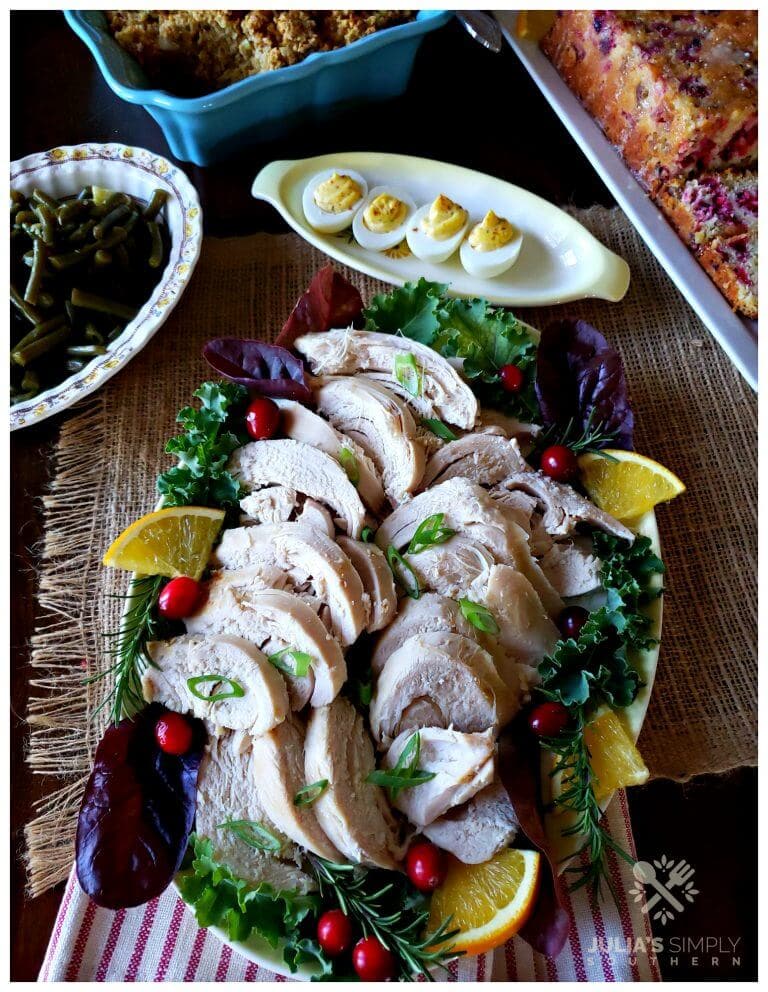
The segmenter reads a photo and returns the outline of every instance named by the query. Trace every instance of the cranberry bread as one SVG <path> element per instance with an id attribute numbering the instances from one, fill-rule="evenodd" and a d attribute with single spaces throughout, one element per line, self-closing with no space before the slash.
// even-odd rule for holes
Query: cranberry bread
<path id="1" fill-rule="evenodd" d="M 757 158 L 757 11 L 682 12 L 660 11 L 560 11 L 541 44 L 545 53 L 600 125 L 646 188 L 654 192 L 663 181 L 701 171 L 750 166 Z"/>
<path id="2" fill-rule="evenodd" d="M 655 198 L 677 230 L 680 236 L 693 250 L 708 273 L 734 309 L 749 317 L 756 318 L 758 314 L 757 263 L 757 233 L 758 191 L 757 174 L 753 172 L 738 173 L 732 170 L 717 173 L 708 173 L 691 180 L 676 180 L 662 187 Z"/>

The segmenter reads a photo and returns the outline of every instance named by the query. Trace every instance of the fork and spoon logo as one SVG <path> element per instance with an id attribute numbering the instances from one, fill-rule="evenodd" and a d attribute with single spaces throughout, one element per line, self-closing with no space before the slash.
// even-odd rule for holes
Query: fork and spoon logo
<path id="1" fill-rule="evenodd" d="M 685 902 L 692 903 L 699 892 L 694 886 L 695 869 L 684 860 L 675 861 L 663 856 L 654 862 L 639 861 L 634 864 L 633 869 L 635 884 L 629 891 L 636 903 L 643 901 L 641 911 L 664 925 L 685 909 Z M 647 889 L 654 889 L 653 894 L 646 899 Z"/>

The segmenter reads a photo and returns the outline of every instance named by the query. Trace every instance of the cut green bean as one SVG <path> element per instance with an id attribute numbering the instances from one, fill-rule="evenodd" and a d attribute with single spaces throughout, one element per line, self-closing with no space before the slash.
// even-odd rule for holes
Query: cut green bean
<path id="1" fill-rule="evenodd" d="M 93 231 L 94 237 L 100 240 L 105 237 L 109 230 L 121 219 L 129 215 L 130 209 L 128 205 L 124 203 L 120 203 L 113 209 L 94 227 Z"/>
<path id="2" fill-rule="evenodd" d="M 42 316 L 36 308 L 25 301 L 15 288 L 11 284 L 10 289 L 10 301 L 23 315 L 31 324 L 38 324 L 42 322 Z"/>
<path id="3" fill-rule="evenodd" d="M 33 211 L 25 209 L 17 212 L 15 217 L 17 225 L 22 225 L 26 223 L 34 223 L 36 219 L 36 216 Z"/>
<path id="4" fill-rule="evenodd" d="M 165 205 L 169 196 L 166 191 L 161 189 L 156 189 L 152 194 L 149 202 L 143 211 L 143 215 L 146 220 L 154 220 L 159 212 Z"/>
<path id="5" fill-rule="evenodd" d="M 109 251 L 102 249 L 98 249 L 94 255 L 94 265 L 100 268 L 105 268 L 111 265 L 113 260 L 113 256 Z"/>
<path id="6" fill-rule="evenodd" d="M 28 365 L 60 345 L 71 335 L 71 328 L 67 325 L 63 325 L 58 329 L 22 348 L 15 348 L 12 353 L 12 358 L 15 363 L 22 366 Z"/>
<path id="7" fill-rule="evenodd" d="M 80 216 L 86 210 L 86 205 L 82 200 L 75 199 L 66 202 L 59 207 L 56 213 L 57 221 L 61 227 L 65 226 L 67 223 Z"/>
<path id="8" fill-rule="evenodd" d="M 14 350 L 22 349 L 50 333 L 55 330 L 65 322 L 65 314 L 59 314 L 49 319 L 36 325 L 14 346 Z"/>
<path id="9" fill-rule="evenodd" d="M 37 302 L 43 277 L 47 254 L 45 248 L 39 240 L 34 242 L 33 251 L 33 260 L 24 296 L 25 301 L 34 306 Z"/>
<path id="10" fill-rule="evenodd" d="M 52 246 L 54 242 L 55 214 L 44 204 L 35 204 L 34 211 L 39 221 L 42 241 L 48 246 Z"/>
<path id="11" fill-rule="evenodd" d="M 148 263 L 151 268 L 158 268 L 162 262 L 163 258 L 163 247 L 162 238 L 159 226 L 155 221 L 147 221 L 147 227 L 150 233 L 151 243 L 151 250 L 148 259 Z"/>
<path id="12" fill-rule="evenodd" d="M 58 202 L 43 191 L 38 188 L 34 188 L 31 199 L 38 204 L 43 205 L 51 212 L 55 213 L 59 206 Z"/>
<path id="13" fill-rule="evenodd" d="M 85 241 L 94 227 L 96 222 L 93 219 L 89 218 L 73 231 L 68 240 L 73 243 L 79 243 Z"/>
<path id="14" fill-rule="evenodd" d="M 71 291 L 71 301 L 74 306 L 108 314 L 130 321 L 137 315 L 138 309 L 108 298 L 80 290 L 76 288 Z"/>

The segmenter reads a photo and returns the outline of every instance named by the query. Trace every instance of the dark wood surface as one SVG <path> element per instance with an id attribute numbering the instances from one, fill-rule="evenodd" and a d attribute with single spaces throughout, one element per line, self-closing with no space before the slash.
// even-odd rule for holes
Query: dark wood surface
<path id="1" fill-rule="evenodd" d="M 340 148 L 365 146 L 453 161 L 510 180 L 560 204 L 613 204 L 609 193 L 508 49 L 498 56 L 486 53 L 453 23 L 425 40 L 406 96 L 383 107 L 368 107 L 328 125 L 304 128 L 298 136 L 244 152 L 235 160 L 205 169 L 183 164 L 202 197 L 207 233 L 227 236 L 285 229 L 275 211 L 252 200 L 247 192 L 254 173 L 269 160 L 318 154 Z M 675 923 L 657 931 L 666 943 L 660 957 L 665 978 L 688 980 L 752 978 L 756 975 L 756 772 L 744 768 L 727 776 L 705 776 L 686 786 L 660 781 L 631 791 L 630 798 L 637 848 L 642 859 L 684 858 L 697 870 L 699 897 Z M 64 415 L 11 435 L 12 560 L 11 759 L 12 980 L 36 979 L 61 895 L 61 886 L 34 900 L 25 899 L 21 857 L 23 825 L 32 817 L 32 803 L 44 793 L 45 782 L 32 776 L 24 764 L 26 702 L 28 695 L 28 641 L 35 624 L 36 548 L 41 536 L 40 498 L 49 479 L 51 453 Z M 11 14 L 11 158 L 65 144 L 117 140 L 170 155 L 162 133 L 145 111 L 120 101 L 106 85 L 89 54 L 57 12 Z M 738 942 L 734 957 L 722 952 L 728 938 Z M 695 942 L 675 952 L 674 937 Z"/>

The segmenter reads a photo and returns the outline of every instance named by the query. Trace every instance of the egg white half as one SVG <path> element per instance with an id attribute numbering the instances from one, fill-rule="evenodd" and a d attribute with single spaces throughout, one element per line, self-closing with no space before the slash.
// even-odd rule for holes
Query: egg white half
<path id="1" fill-rule="evenodd" d="M 430 202 L 421 207 L 414 213 L 408 226 L 407 235 L 407 243 L 412 253 L 422 261 L 438 264 L 446 261 L 458 248 L 467 230 L 469 218 L 457 232 L 446 239 L 438 240 L 429 236 L 422 227 L 422 220 L 428 216 L 432 203 Z"/>
<path id="2" fill-rule="evenodd" d="M 522 247 L 523 235 L 519 232 L 505 245 L 489 251 L 481 252 L 471 247 L 468 238 L 462 242 L 460 249 L 460 262 L 468 274 L 474 277 L 484 279 L 490 279 L 502 274 L 514 265 L 518 258 Z"/>
<path id="3" fill-rule="evenodd" d="M 321 233 L 338 233 L 349 226 L 365 201 L 368 190 L 367 182 L 358 172 L 342 167 L 327 169 L 311 178 L 305 187 L 302 196 L 302 204 L 304 215 L 309 225 L 315 230 Z M 362 196 L 352 208 L 336 213 L 329 212 L 319 208 L 314 199 L 314 193 L 318 185 L 330 178 L 334 174 L 345 175 L 354 180 L 361 188 Z"/>
<path id="4" fill-rule="evenodd" d="M 376 251 L 382 251 L 392 248 L 404 239 L 415 208 L 415 203 L 408 193 L 398 187 L 378 186 L 370 190 L 353 220 L 353 234 L 360 246 L 366 249 Z M 375 232 L 370 230 L 364 222 L 364 213 L 370 203 L 380 194 L 385 194 L 395 197 L 407 205 L 408 211 L 403 222 L 395 228 L 387 232 Z"/>

